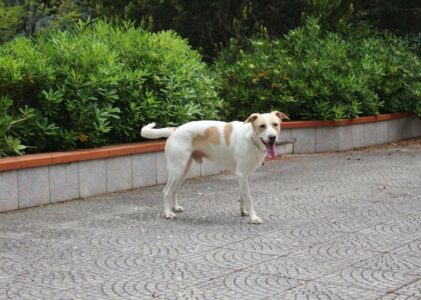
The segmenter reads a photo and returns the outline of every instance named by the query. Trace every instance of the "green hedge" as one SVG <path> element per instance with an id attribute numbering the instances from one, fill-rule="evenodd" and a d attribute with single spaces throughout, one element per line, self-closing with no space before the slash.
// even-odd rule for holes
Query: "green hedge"
<path id="1" fill-rule="evenodd" d="M 370 31 L 352 29 L 345 33 L 322 32 L 316 20 L 310 18 L 304 26 L 291 31 L 282 39 L 273 40 L 261 39 L 252 40 L 247 48 L 239 49 L 234 40 L 220 55 L 212 71 L 203 63 L 199 54 L 191 50 L 186 42 L 171 31 L 154 34 L 135 28 L 128 24 L 116 26 L 106 22 L 81 23 L 72 31 L 56 31 L 39 35 L 35 40 L 19 38 L 0 46 L 0 156 L 15 154 L 89 147 L 140 140 L 140 128 L 148 122 L 157 121 L 160 126 L 178 125 L 187 121 L 201 119 L 244 119 L 253 111 L 282 110 L 293 119 L 315 119 L 330 120 L 382 113 L 412 111 L 421 116 L 421 60 L 411 50 L 417 49 L 417 38 L 409 44 L 396 36 Z"/>
<path id="2" fill-rule="evenodd" d="M 271 41 L 263 39 L 252 40 L 248 49 L 238 49 L 234 41 L 229 48 L 222 52 L 216 63 L 216 70 L 221 76 L 221 95 L 225 100 L 224 111 L 227 118 L 244 118 L 252 111 L 282 110 L 294 119 L 314 119 L 331 120 L 383 113 L 412 111 L 421 116 L 421 65 L 420 60 L 403 40 L 391 35 L 360 31 L 354 32 L 350 30 L 350 34 L 322 33 L 316 19 L 308 19 L 305 26 L 291 31 L 282 39 Z"/>
<path id="3" fill-rule="evenodd" d="M 202 62 L 199 54 L 191 50 L 186 41 L 170 31 L 154 34 L 137 29 L 130 25 L 113 26 L 105 22 L 98 22 L 94 24 L 80 23 L 75 30 L 67 32 L 57 31 L 37 37 L 35 41 L 25 38 L 18 38 L 0 47 L 0 156 L 15 153 L 21 153 L 27 145 L 26 152 L 34 152 L 88 147 L 139 140 L 141 126 L 153 120 L 165 126 L 196 119 L 217 118 L 221 103 L 218 97 L 214 78 L 208 67 Z"/>

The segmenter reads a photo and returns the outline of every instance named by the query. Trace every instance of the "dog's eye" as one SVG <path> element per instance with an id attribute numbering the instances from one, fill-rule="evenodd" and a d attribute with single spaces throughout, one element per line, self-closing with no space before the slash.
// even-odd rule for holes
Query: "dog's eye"
<path id="1" fill-rule="evenodd" d="M 277 127 L 279 125 L 277 123 L 273 123 L 273 127 Z"/>
<path id="2" fill-rule="evenodd" d="M 265 126 L 267 125 L 263 124 L 259 126 L 261 129 L 265 129 L 267 127 Z"/>

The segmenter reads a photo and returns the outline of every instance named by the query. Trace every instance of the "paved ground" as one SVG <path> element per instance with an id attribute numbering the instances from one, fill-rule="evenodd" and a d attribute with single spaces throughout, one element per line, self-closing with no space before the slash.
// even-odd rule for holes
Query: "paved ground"
<path id="1" fill-rule="evenodd" d="M 238 189 L 235 179 L 228 175 L 210 177 L 188 181 L 181 193 L 181 203 L 187 211 L 174 221 L 160 219 L 162 186 L 148 188 L 9 213 L 0 214 L 0 299 L 272 299 L 421 299 L 421 139 L 408 144 L 404 143 L 352 152 L 302 156 L 289 156 L 277 161 L 267 163 L 253 177 L 251 186 L 258 213 L 266 222 L 261 225 L 248 225 L 248 219 L 239 217 Z"/>

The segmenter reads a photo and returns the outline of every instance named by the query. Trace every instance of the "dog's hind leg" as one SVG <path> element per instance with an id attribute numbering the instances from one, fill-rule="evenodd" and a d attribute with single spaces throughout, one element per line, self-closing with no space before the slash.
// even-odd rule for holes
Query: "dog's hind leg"
<path id="1" fill-rule="evenodd" d="M 168 219 L 174 218 L 176 216 L 173 210 L 180 209 L 182 207 L 177 207 L 176 199 L 177 193 L 184 179 L 185 171 L 186 167 L 189 163 L 190 155 L 187 151 L 183 152 L 178 151 L 174 151 L 173 152 L 171 148 L 167 148 L 166 152 L 167 164 L 168 176 L 168 180 L 166 185 L 163 191 L 164 209 L 164 217 Z"/>
<path id="2" fill-rule="evenodd" d="M 163 191 L 164 209 L 164 217 L 168 219 L 174 218 L 176 216 L 174 212 L 172 211 L 174 198 L 175 200 L 177 186 L 179 185 L 182 180 L 183 171 L 180 172 L 176 171 L 174 172 L 169 174 L 168 180 L 166 185 Z"/>
<path id="3" fill-rule="evenodd" d="M 191 167 L 193 159 L 191 158 L 190 158 L 186 165 L 182 178 L 176 188 L 175 195 L 173 199 L 173 204 L 172 208 L 174 212 L 182 212 L 184 211 L 183 207 L 178 204 L 178 194 L 181 188 L 182 184 L 183 184 L 188 173 Z"/>
<path id="4" fill-rule="evenodd" d="M 241 216 L 249 216 L 248 210 L 245 207 L 244 199 L 243 198 L 241 194 L 241 191 L 240 194 L 240 199 L 239 197 L 240 205 L 240 212 Z"/>

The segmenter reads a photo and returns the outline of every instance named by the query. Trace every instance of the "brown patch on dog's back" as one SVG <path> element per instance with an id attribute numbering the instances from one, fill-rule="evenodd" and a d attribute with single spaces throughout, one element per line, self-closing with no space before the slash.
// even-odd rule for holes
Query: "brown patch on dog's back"
<path id="1" fill-rule="evenodd" d="M 215 145 L 219 145 L 220 143 L 220 135 L 217 127 L 213 126 L 211 126 L 204 131 L 204 135 L 197 135 L 192 139 L 192 143 L 195 148 L 199 148 L 205 144 L 208 143 Z"/>
<path id="2" fill-rule="evenodd" d="M 230 145 L 230 141 L 232 132 L 233 131 L 233 127 L 232 123 L 227 123 L 224 127 L 224 137 L 225 143 L 228 147 Z"/>
<path id="3" fill-rule="evenodd" d="M 220 137 L 219 132 L 217 127 L 213 126 L 208 128 L 207 128 L 204 133 L 204 138 L 212 144 L 215 145 L 219 145 L 220 143 Z"/>

